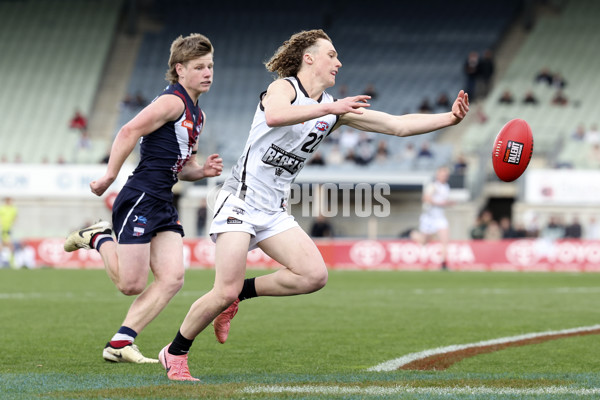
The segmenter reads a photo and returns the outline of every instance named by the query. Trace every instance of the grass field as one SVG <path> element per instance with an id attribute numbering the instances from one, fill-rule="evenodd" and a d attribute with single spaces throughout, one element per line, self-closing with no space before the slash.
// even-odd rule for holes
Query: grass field
<path id="1" fill-rule="evenodd" d="M 600 274 L 331 271 L 328 285 L 320 293 L 286 298 L 257 298 L 242 303 L 226 345 L 217 344 L 211 329 L 197 337 L 190 354 L 190 370 L 203 384 L 169 382 L 161 365 L 108 364 L 101 359 L 101 349 L 118 328 L 132 299 L 119 294 L 102 270 L 36 270 L 0 270 L 0 328 L 2 343 L 0 362 L 0 399 L 61 398 L 85 399 L 110 398 L 137 399 L 211 398 L 256 399 L 289 398 L 318 399 L 340 398 L 349 399 L 380 398 L 433 399 L 600 398 L 599 335 L 578 336 L 507 349 L 464 359 L 445 370 L 370 372 L 366 369 L 413 352 L 510 336 L 595 325 L 600 322 Z M 144 353 L 153 358 L 174 336 L 190 304 L 212 286 L 213 271 L 195 270 L 187 272 L 184 288 L 154 322 L 135 340 Z M 259 275 L 264 271 L 250 271 L 248 275 Z"/>

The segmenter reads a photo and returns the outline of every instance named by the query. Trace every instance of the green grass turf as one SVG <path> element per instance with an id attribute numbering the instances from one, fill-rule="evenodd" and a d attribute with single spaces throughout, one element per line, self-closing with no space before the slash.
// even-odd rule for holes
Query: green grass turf
<path id="1" fill-rule="evenodd" d="M 211 328 L 197 337 L 190 354 L 190 368 L 193 375 L 202 379 L 203 385 L 170 383 L 160 365 L 108 364 L 101 359 L 102 348 L 119 326 L 132 300 L 117 291 L 102 270 L 0 270 L 0 329 L 2 340 L 2 356 L 0 360 L 0 398 L 315 398 L 332 398 L 332 394 L 286 394 L 244 393 L 245 388 L 258 385 L 298 385 L 307 384 L 353 386 L 465 387 L 522 388 L 570 385 L 575 388 L 600 388 L 599 339 L 596 335 L 563 339 L 481 355 L 461 361 L 444 371 L 399 371 L 380 373 L 364 371 L 369 367 L 406 354 L 447 345 L 462 344 L 527 333 L 587 326 L 599 323 L 600 274 L 524 273 L 397 272 L 331 271 L 328 286 L 315 294 L 282 298 L 257 298 L 242 303 L 226 345 L 217 344 Z M 191 303 L 212 287 L 214 271 L 195 270 L 187 272 L 185 286 L 157 319 L 135 340 L 146 356 L 156 357 L 159 350 L 173 338 Z M 404 394 L 401 398 L 524 398 L 518 395 L 413 394 Z M 335 398 L 369 398 L 369 394 L 342 394 Z M 572 398 L 567 395 L 546 395 L 538 398 Z M 371 396 L 381 398 L 399 398 L 396 394 Z M 250 277 L 267 271 L 249 271 Z"/>

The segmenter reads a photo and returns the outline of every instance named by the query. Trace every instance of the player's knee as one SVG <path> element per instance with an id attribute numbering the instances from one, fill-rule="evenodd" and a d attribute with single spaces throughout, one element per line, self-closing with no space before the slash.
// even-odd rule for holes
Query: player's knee
<path id="1" fill-rule="evenodd" d="M 176 276 L 172 276 L 167 279 L 160 282 L 164 292 L 174 295 L 183 287 L 184 281 L 184 275 L 178 275 Z"/>
<path id="2" fill-rule="evenodd" d="M 328 272 L 326 267 L 313 270 L 307 277 L 308 285 L 308 290 L 311 292 L 317 291 L 325 286 L 328 280 Z"/>
<path id="3" fill-rule="evenodd" d="M 217 297 L 219 304 L 221 308 L 226 309 L 230 305 L 236 300 L 237 300 L 241 290 L 241 286 L 239 289 L 237 286 L 228 286 L 217 291 Z"/>
<path id="4" fill-rule="evenodd" d="M 136 281 L 138 282 L 133 281 L 135 282 L 121 282 L 118 286 L 119 291 L 125 295 L 130 296 L 138 295 L 142 293 L 146 287 L 145 282 Z"/>

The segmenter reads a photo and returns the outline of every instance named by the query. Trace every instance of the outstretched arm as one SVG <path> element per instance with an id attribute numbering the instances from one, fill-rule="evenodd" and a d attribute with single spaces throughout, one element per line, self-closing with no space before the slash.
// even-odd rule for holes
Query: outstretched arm
<path id="1" fill-rule="evenodd" d="M 366 102 L 371 96 L 362 95 L 349 97 L 332 103 L 295 106 L 290 105 L 296 95 L 294 88 L 288 82 L 283 79 L 279 79 L 270 85 L 265 96 L 262 100 L 262 104 L 264 108 L 267 125 L 271 127 L 291 125 L 304 122 L 329 114 L 334 114 L 338 115 L 347 114 L 363 114 L 363 108 L 371 106 Z"/>
<path id="2" fill-rule="evenodd" d="M 101 196 L 115 180 L 123 164 L 135 147 L 136 143 L 140 138 L 153 132 L 168 121 L 174 120 L 184 111 L 184 104 L 177 96 L 171 95 L 163 95 L 146 107 L 135 117 L 121 128 L 114 141 L 111 150 L 107 170 L 104 176 L 91 182 L 90 186 L 92 193 Z"/>
<path id="3" fill-rule="evenodd" d="M 460 123 L 469 111 L 469 105 L 468 94 L 461 90 L 453 104 L 451 111 L 446 113 L 432 114 L 409 114 L 398 116 L 371 110 L 364 110 L 362 114 L 346 113 L 340 117 L 339 125 L 348 125 L 357 129 L 369 132 L 376 132 L 403 137 L 421 134 L 433 131 Z"/>

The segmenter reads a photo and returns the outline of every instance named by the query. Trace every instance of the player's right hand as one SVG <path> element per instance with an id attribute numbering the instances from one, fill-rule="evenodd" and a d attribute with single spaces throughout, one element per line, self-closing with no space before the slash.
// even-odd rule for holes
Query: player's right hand
<path id="1" fill-rule="evenodd" d="M 90 186 L 92 193 L 98 196 L 102 196 L 109 186 L 113 183 L 114 179 L 106 178 L 108 177 L 104 176 L 103 177 L 91 182 Z"/>
<path id="2" fill-rule="evenodd" d="M 342 114 L 349 113 L 362 114 L 362 108 L 369 107 L 371 105 L 367 102 L 372 96 L 364 95 L 357 95 L 338 100 L 331 104 L 331 114 L 341 115 Z"/>

